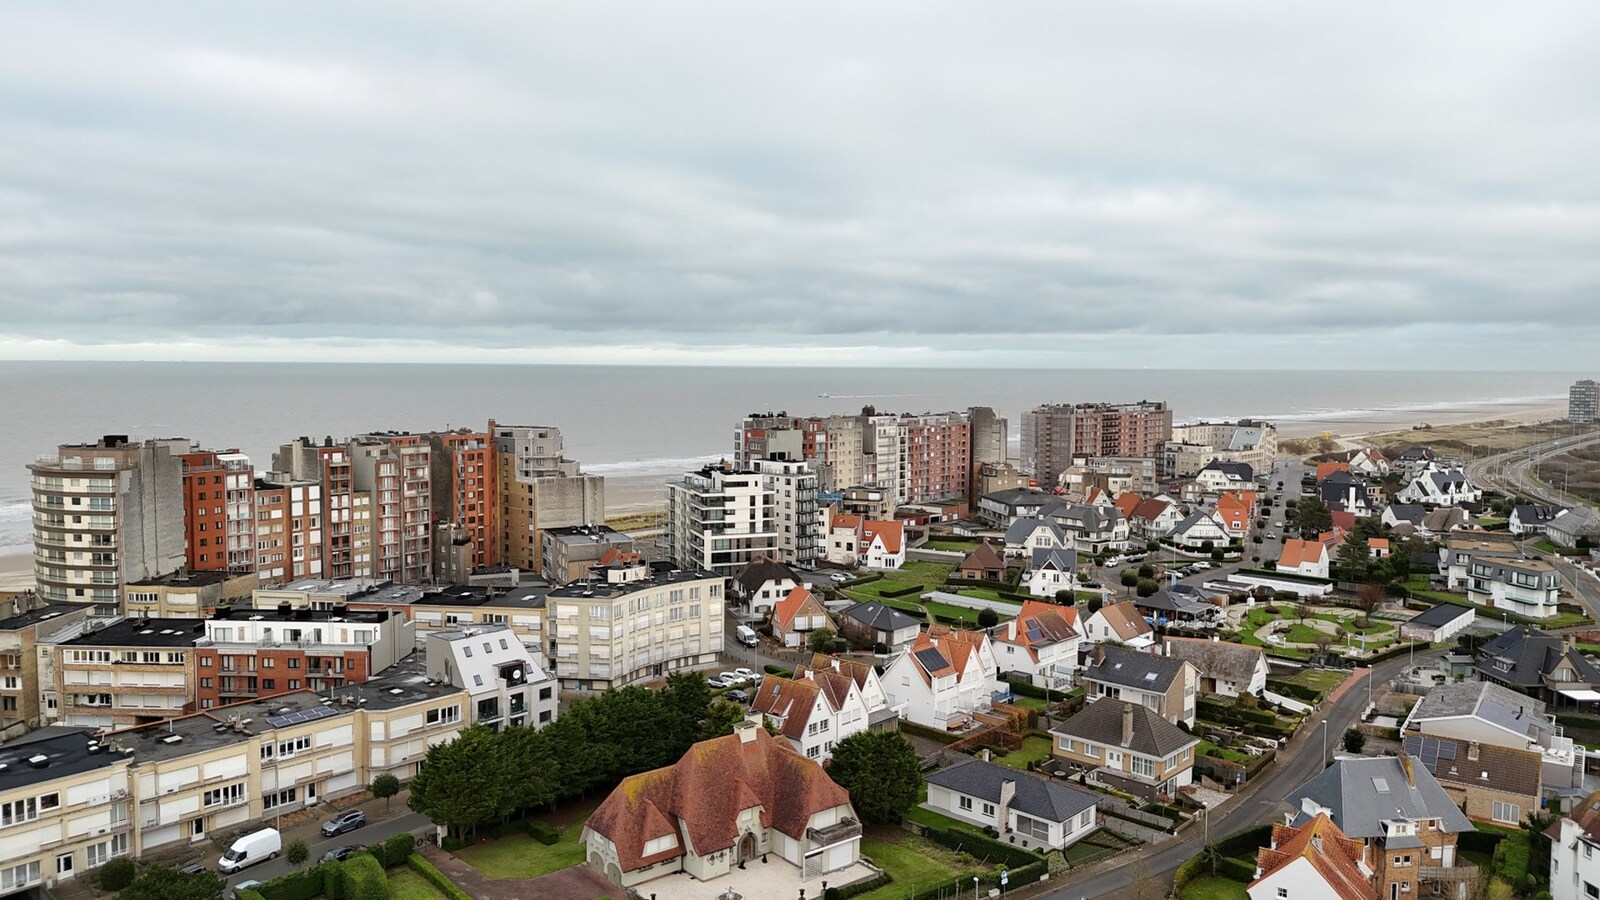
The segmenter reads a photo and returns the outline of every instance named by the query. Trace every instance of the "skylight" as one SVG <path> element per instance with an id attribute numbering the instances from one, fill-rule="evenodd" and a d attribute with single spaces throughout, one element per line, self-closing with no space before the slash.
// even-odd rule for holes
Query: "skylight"
<path id="1" fill-rule="evenodd" d="M 1373 777 L 1372 780 L 1376 792 L 1381 793 L 1385 793 L 1389 792 L 1389 788 L 1386 779 L 1381 777 Z"/>

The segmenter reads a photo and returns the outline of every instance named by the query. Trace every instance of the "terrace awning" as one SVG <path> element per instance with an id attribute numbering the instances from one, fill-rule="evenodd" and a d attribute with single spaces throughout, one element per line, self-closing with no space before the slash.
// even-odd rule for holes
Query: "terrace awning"
<path id="1" fill-rule="evenodd" d="M 1587 688 L 1556 688 L 1556 692 L 1568 698 L 1579 701 L 1600 701 L 1600 692 Z"/>

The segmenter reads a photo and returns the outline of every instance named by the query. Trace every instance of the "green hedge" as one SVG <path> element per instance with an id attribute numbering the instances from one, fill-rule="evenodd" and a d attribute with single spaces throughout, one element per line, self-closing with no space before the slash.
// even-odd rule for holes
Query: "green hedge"
<path id="1" fill-rule="evenodd" d="M 1225 856 L 1216 861 L 1216 876 L 1247 884 L 1255 879 L 1256 866 L 1253 861 L 1248 862 L 1241 858 Z"/>
<path id="2" fill-rule="evenodd" d="M 1007 677 L 1006 682 L 1011 688 L 1013 693 L 1022 696 L 1040 699 L 1048 699 L 1046 690 L 1030 683 L 1025 679 L 1014 679 Z M 1051 694 L 1058 699 L 1064 697 L 1064 691 L 1052 691 Z"/>
<path id="3" fill-rule="evenodd" d="M 1205 874 L 1209 874 L 1209 853 L 1203 849 L 1202 852 L 1189 859 L 1179 866 L 1174 875 L 1174 896 L 1180 895 L 1189 882 L 1195 878 Z"/>
<path id="4" fill-rule="evenodd" d="M 245 889 L 241 890 L 236 890 L 233 894 L 234 900 L 265 900 L 262 894 L 255 890 L 251 889 Z"/>
<path id="5" fill-rule="evenodd" d="M 328 889 L 328 881 L 340 881 L 339 863 L 322 863 L 315 866 L 293 871 L 268 881 L 255 889 L 266 900 L 310 900 L 333 892 Z"/>
<path id="6" fill-rule="evenodd" d="M 846 900 L 889 884 L 894 880 L 886 871 L 869 880 L 841 888 L 831 887 L 827 889 L 824 900 Z"/>
<path id="7" fill-rule="evenodd" d="M 782 677 L 791 677 L 793 673 L 792 669 L 785 668 L 774 664 L 766 664 L 763 669 L 767 674 L 776 675 Z"/>
<path id="8" fill-rule="evenodd" d="M 960 736 L 941 730 L 919 725 L 902 718 L 897 725 L 900 732 L 928 738 L 944 744 L 950 744 L 959 740 Z"/>
<path id="9" fill-rule="evenodd" d="M 1508 836 L 1498 844 L 1494 862 L 1496 874 L 1515 885 L 1521 885 L 1528 872 L 1531 854 L 1529 838 L 1525 832 Z"/>
<path id="10" fill-rule="evenodd" d="M 1498 846 L 1505 836 L 1501 834 L 1484 830 L 1480 827 L 1477 831 L 1458 833 L 1458 846 L 1460 850 L 1467 851 L 1493 854 Z"/>
<path id="11" fill-rule="evenodd" d="M 344 893 L 346 900 L 390 900 L 390 894 L 384 869 L 376 858 L 367 854 L 358 854 L 342 863 Z"/>
<path id="12" fill-rule="evenodd" d="M 1364 664 L 1368 666 L 1407 654 L 1413 648 L 1424 650 L 1428 649 L 1430 645 L 1425 642 L 1398 644 L 1365 660 Z"/>
<path id="13" fill-rule="evenodd" d="M 542 822 L 530 821 L 527 827 L 527 833 L 542 845 L 553 845 L 559 841 L 559 833 L 554 827 Z"/>
<path id="14" fill-rule="evenodd" d="M 1273 692 L 1310 703 L 1317 703 L 1323 695 L 1315 689 L 1302 685 L 1288 682 L 1269 679 L 1266 683 L 1267 689 Z"/>
<path id="15" fill-rule="evenodd" d="M 1026 866 L 1043 860 L 1039 855 L 1009 843 L 971 832 L 941 829 L 923 826 L 923 836 L 950 849 L 965 853 L 979 859 L 984 859 L 1003 864 L 1008 868 Z"/>
<path id="16" fill-rule="evenodd" d="M 375 857 L 385 869 L 403 865 L 416 844 L 414 835 L 408 832 L 400 832 L 380 842 L 369 845 L 364 849 Z"/>
<path id="17" fill-rule="evenodd" d="M 410 853 L 406 859 L 406 866 L 420 875 L 442 893 L 450 900 L 471 900 L 470 896 L 421 855 L 416 853 Z"/>
<path id="18" fill-rule="evenodd" d="M 1221 855 L 1229 857 L 1243 857 L 1248 854 L 1253 857 L 1258 848 L 1271 845 L 1272 825 L 1258 825 L 1234 833 L 1217 840 L 1212 844 Z"/>
<path id="19" fill-rule="evenodd" d="M 880 591 L 878 596 L 888 598 L 896 598 L 919 594 L 925 591 L 925 586 L 921 584 L 914 584 L 903 588 Z"/>

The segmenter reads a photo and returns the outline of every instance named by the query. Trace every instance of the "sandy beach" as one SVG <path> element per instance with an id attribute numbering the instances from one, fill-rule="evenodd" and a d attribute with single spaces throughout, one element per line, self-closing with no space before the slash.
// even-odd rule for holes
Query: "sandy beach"
<path id="1" fill-rule="evenodd" d="M 0 592 L 26 590 L 34 587 L 33 562 L 30 548 L 7 547 L 0 555 Z"/>
<path id="2" fill-rule="evenodd" d="M 1457 406 L 1431 411 L 1412 408 L 1395 410 L 1392 414 L 1370 411 L 1358 414 L 1300 418 L 1276 422 L 1281 439 L 1312 437 L 1328 432 L 1346 439 L 1360 438 L 1374 434 L 1405 431 L 1422 424 L 1441 426 L 1503 420 L 1514 423 L 1532 423 L 1563 418 L 1567 412 L 1565 403 L 1552 401 L 1543 403 L 1490 403 Z"/>

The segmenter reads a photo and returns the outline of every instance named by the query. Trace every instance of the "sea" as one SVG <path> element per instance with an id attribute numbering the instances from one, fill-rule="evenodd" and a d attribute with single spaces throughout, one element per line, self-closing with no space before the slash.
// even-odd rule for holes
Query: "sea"
<path id="1" fill-rule="evenodd" d="M 485 426 L 491 416 L 502 424 L 554 425 L 562 430 L 567 455 L 592 473 L 606 475 L 609 512 L 652 509 L 663 504 L 666 478 L 731 454 L 736 424 L 749 413 L 786 412 L 793 415 L 848 414 L 870 404 L 880 412 L 929 412 L 989 406 L 1009 418 L 1015 445 L 1022 411 L 1042 403 L 1165 400 L 1179 422 L 1254 417 L 1276 422 L 1285 436 L 1328 430 L 1348 434 L 1441 419 L 1488 419 L 1561 403 L 1577 373 L 1183 370 L 584 366 L 580 365 L 370 364 L 0 361 L 0 553 L 21 551 L 31 541 L 27 463 L 65 443 L 91 442 L 105 434 L 189 438 L 210 449 L 240 449 L 265 471 L 277 446 L 298 436 L 320 438 L 386 430 L 413 431 Z"/>

